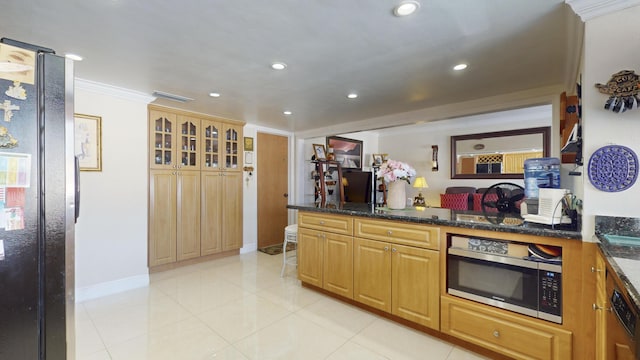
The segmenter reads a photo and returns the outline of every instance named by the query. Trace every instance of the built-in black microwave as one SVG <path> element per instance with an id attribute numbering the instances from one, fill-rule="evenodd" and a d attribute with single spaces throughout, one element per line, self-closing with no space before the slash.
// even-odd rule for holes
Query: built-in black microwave
<path id="1" fill-rule="evenodd" d="M 503 254 L 497 254 L 471 250 L 462 248 L 449 247 L 447 254 L 447 290 L 449 294 L 534 317 L 557 323 L 562 323 L 562 264 L 536 261 L 522 257 L 516 257 Z"/>

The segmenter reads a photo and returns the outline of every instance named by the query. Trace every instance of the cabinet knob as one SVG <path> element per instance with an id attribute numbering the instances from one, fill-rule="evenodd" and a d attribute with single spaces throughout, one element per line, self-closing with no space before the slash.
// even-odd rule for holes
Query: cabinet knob
<path id="1" fill-rule="evenodd" d="M 598 269 L 593 266 L 591 268 L 591 272 L 602 272 L 602 270 L 600 269 Z"/>
<path id="2" fill-rule="evenodd" d="M 494 330 L 493 332 L 493 336 L 497 338 L 501 337 L 500 336 L 500 332 L 498 330 Z"/>
<path id="3" fill-rule="evenodd" d="M 392 252 L 397 252 L 397 249 L 396 248 L 392 248 Z"/>
<path id="4" fill-rule="evenodd" d="M 326 222 L 322 220 L 318 223 L 321 225 L 324 225 L 325 223 Z"/>
<path id="5" fill-rule="evenodd" d="M 386 245 L 383 249 L 384 251 L 388 251 L 389 249 L 388 245 L 387 247 Z"/>
<path id="6" fill-rule="evenodd" d="M 388 236 L 391 236 L 392 235 L 392 231 L 390 230 L 388 230 L 387 233 Z"/>

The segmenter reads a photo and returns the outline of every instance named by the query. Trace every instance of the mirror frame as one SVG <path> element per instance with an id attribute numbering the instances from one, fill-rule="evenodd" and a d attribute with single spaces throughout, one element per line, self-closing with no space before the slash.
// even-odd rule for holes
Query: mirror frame
<path id="1" fill-rule="evenodd" d="M 493 137 L 500 137 L 521 135 L 534 134 L 542 134 L 543 138 L 543 142 L 542 146 L 543 150 L 543 157 L 550 157 L 550 143 L 551 127 L 539 127 L 535 128 L 531 128 L 503 131 L 454 136 L 451 136 L 451 179 L 524 179 L 524 173 L 520 174 L 456 174 L 457 162 L 457 157 L 456 142 L 462 140 L 483 139 Z"/>

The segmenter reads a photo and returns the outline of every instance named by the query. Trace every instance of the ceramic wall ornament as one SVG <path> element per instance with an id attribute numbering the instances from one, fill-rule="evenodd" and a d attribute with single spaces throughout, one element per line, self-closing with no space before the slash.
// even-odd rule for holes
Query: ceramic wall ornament
<path id="1" fill-rule="evenodd" d="M 610 80 L 605 84 L 595 84 L 596 88 L 602 93 L 610 95 L 604 106 L 605 110 L 610 110 L 619 113 L 628 110 L 640 107 L 640 75 L 636 74 L 633 70 L 622 70 L 612 75 Z"/>
<path id="2" fill-rule="evenodd" d="M 9 133 L 7 128 L 3 126 L 0 126 L 0 148 L 3 149 L 7 149 L 14 148 L 19 145 L 18 144 L 18 140 L 17 140 Z"/>
<path id="3" fill-rule="evenodd" d="M 607 145 L 596 150 L 591 157 L 588 166 L 589 179 L 594 187 L 602 191 L 609 192 L 616 192 L 623 191 L 631 187 L 637 179 L 639 170 L 638 157 L 630 148 L 619 145 Z"/>
<path id="4" fill-rule="evenodd" d="M 4 102 L 0 104 L 0 110 L 4 110 L 4 121 L 6 122 L 10 122 L 12 117 L 13 117 L 13 111 L 21 110 L 20 109 L 20 107 L 16 105 L 12 104 L 10 100 L 4 100 Z"/>
<path id="5" fill-rule="evenodd" d="M 4 91 L 6 95 L 15 99 L 24 100 L 26 100 L 27 96 L 26 91 L 21 85 L 22 84 L 18 81 L 14 81 L 13 86 L 9 86 L 8 90 Z"/>

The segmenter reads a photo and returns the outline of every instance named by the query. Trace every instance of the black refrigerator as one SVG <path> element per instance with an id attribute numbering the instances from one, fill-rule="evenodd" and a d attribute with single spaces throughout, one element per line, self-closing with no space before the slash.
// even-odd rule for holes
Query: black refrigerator
<path id="1" fill-rule="evenodd" d="M 2 38 L 0 42 L 0 359 L 73 359 L 75 355 L 74 330 L 74 230 L 77 208 L 77 168 L 74 156 L 73 95 L 73 62 L 55 54 L 53 50 Z"/>

